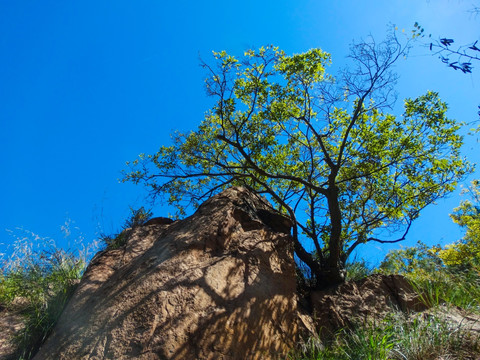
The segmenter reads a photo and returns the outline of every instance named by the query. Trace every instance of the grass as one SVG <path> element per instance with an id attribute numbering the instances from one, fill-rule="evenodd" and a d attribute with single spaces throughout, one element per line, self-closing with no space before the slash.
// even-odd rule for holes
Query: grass
<path id="1" fill-rule="evenodd" d="M 21 235 L 14 235 L 14 241 L 8 259 L 0 258 L 0 308 L 12 312 L 18 313 L 22 316 L 24 326 L 12 341 L 17 350 L 11 359 L 27 360 L 32 358 L 52 331 L 64 308 L 74 291 L 83 273 L 91 251 L 95 251 L 97 247 L 95 242 L 88 248 L 81 251 L 68 251 L 57 248 L 53 240 L 41 237 L 28 231 L 22 231 Z M 151 212 L 146 211 L 143 207 L 137 210 L 130 208 L 131 215 L 124 223 L 123 230 L 141 225 L 151 217 Z M 124 245 L 128 236 L 125 230 L 118 234 L 101 238 L 110 250 Z M 68 220 L 62 228 L 66 237 L 70 235 L 70 223 Z M 80 236 L 76 242 L 77 248 L 84 239 Z"/>
<path id="2" fill-rule="evenodd" d="M 480 342 L 460 327 L 452 325 L 448 321 L 432 316 L 424 318 L 420 316 L 413 318 L 407 318 L 401 313 L 394 313 L 379 324 L 367 326 L 360 325 L 353 329 L 344 329 L 339 331 L 334 338 L 323 343 L 317 338 L 310 338 L 287 358 L 293 360 L 385 360 L 389 359 L 398 360 L 469 359 L 472 354 L 480 354 Z"/>
<path id="3" fill-rule="evenodd" d="M 357 258 L 352 261 L 346 263 L 346 281 L 353 281 L 360 280 L 372 274 L 374 270 L 368 265 L 366 261 L 362 259 L 358 260 Z"/>
<path id="4" fill-rule="evenodd" d="M 439 269 L 436 273 L 430 274 L 414 273 L 406 275 L 413 285 L 425 299 L 427 305 L 435 306 L 444 303 L 460 307 L 468 311 L 480 313 L 480 276 L 479 269 L 474 268 L 470 269 L 450 269 Z"/>
<path id="5" fill-rule="evenodd" d="M 393 323 L 392 329 L 396 337 L 395 345 L 392 350 L 392 359 L 412 359 L 416 360 L 441 359 L 466 359 L 473 354 L 479 354 L 480 346 L 478 339 L 473 338 L 470 333 L 459 325 L 455 325 L 440 317 L 430 315 L 425 318 L 420 316 L 408 320 L 400 321 Z"/>
<path id="6" fill-rule="evenodd" d="M 430 307 L 445 304 L 459 307 L 471 312 L 480 313 L 480 267 L 475 263 L 466 263 L 461 266 L 446 266 L 433 250 L 420 242 L 416 247 L 393 251 L 390 253 L 377 271 L 385 274 L 394 273 L 403 275 L 409 280 L 413 287 L 419 294 L 426 305 Z"/>
<path id="7" fill-rule="evenodd" d="M 126 243 L 128 239 L 128 234 L 125 230 L 121 232 L 113 235 L 102 234 L 99 239 L 106 245 L 107 249 L 112 249 L 110 250 L 117 249 L 123 247 Z"/>
<path id="8" fill-rule="evenodd" d="M 12 340 L 17 350 L 12 359 L 26 360 L 31 359 L 51 332 L 69 298 L 72 294 L 85 268 L 87 252 L 81 253 L 74 253 L 57 248 L 52 240 L 29 234 L 33 236 L 17 237 L 13 244 L 13 252 L 9 258 L 2 261 L 0 271 L 0 307 L 12 312 L 18 313 L 22 316 L 24 327 Z"/>
<path id="9" fill-rule="evenodd" d="M 11 359 L 27 360 L 32 358 L 52 331 L 64 308 L 74 291 L 83 273 L 91 250 L 96 250 L 96 243 L 82 252 L 73 252 L 57 248 L 53 240 L 41 237 L 28 231 L 23 231 L 22 236 L 14 235 L 13 249 L 10 249 L 11 255 L 8 259 L 0 259 L 0 309 L 22 314 L 24 327 L 12 340 L 17 351 Z M 126 230 L 143 224 L 151 217 L 151 213 L 142 207 L 137 210 L 130 208 L 131 214 L 124 224 L 121 232 L 111 236 L 100 236 L 103 241 L 109 249 L 119 248 L 124 245 L 128 237 Z M 70 235 L 70 220 L 62 228 L 66 236 Z M 84 241 L 82 236 L 79 241 Z"/>

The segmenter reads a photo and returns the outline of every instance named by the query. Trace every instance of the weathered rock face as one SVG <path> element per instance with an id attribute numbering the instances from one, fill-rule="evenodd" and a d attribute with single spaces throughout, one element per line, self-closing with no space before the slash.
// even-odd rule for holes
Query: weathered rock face
<path id="1" fill-rule="evenodd" d="M 0 305 L 0 360 L 14 359 L 16 349 L 14 345 L 11 341 L 12 338 L 25 328 L 24 321 L 21 315 L 21 308 L 17 311 L 9 311 L 6 309 L 2 309 Z"/>
<path id="2" fill-rule="evenodd" d="M 270 212 L 270 207 L 264 200 L 242 188 L 231 188 L 208 200 L 189 218 L 169 224 L 158 222 L 131 230 L 126 246 L 121 249 L 105 251 L 94 258 L 51 335 L 34 359 L 245 359 L 276 358 L 286 353 L 297 340 L 298 324 L 294 265 L 288 221 Z"/>
<path id="3" fill-rule="evenodd" d="M 313 292 L 311 296 L 314 317 L 318 331 L 327 336 L 340 329 L 349 327 L 355 324 L 363 324 L 367 322 L 379 321 L 393 311 L 402 311 L 406 313 L 422 311 L 426 309 L 419 296 L 414 290 L 406 278 L 400 275 L 384 275 L 376 274 L 358 281 L 351 281 L 329 290 Z"/>

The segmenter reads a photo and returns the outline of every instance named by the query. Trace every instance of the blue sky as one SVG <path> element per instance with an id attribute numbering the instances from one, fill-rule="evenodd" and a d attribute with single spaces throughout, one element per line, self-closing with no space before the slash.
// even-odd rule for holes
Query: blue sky
<path id="1" fill-rule="evenodd" d="M 208 61 L 212 50 L 223 50 L 238 55 L 248 48 L 273 44 L 292 54 L 318 47 L 333 54 L 331 73 L 345 65 L 349 44 L 370 34 L 380 41 L 391 23 L 409 32 L 417 20 L 435 38 L 446 36 L 454 38 L 458 44 L 469 43 L 480 38 L 480 16 L 467 13 L 476 3 L 469 0 L 316 1 L 292 0 L 230 2 L 226 1 L 71 1 L 1 0 L 0 5 L 0 163 L 3 174 L 0 178 L 0 241 L 4 247 L 13 241 L 10 232 L 23 228 L 42 236 L 54 238 L 59 246 L 72 247 L 72 238 L 62 238 L 60 228 L 67 220 L 90 243 L 102 232 L 109 233 L 118 230 L 129 213 L 129 206 L 138 207 L 146 204 L 144 188 L 118 183 L 125 161 L 134 160 L 139 153 L 154 153 L 160 145 L 169 143 L 169 134 L 175 130 L 194 129 L 212 104 L 203 87 L 204 72 L 199 65 L 199 56 Z M 399 63 L 397 70 L 399 74 L 397 114 L 401 114 L 402 98 L 419 96 L 428 90 L 438 91 L 450 107 L 449 116 L 462 121 L 475 120 L 480 102 L 480 62 L 472 74 L 467 75 L 448 69 L 424 48 L 416 46 L 408 59 Z M 455 193 L 448 199 L 426 209 L 412 229 L 404 246 L 413 244 L 420 239 L 430 244 L 453 242 L 462 234 L 447 216 L 461 200 Z M 369 246 L 361 249 L 361 256 L 374 263 L 386 253 L 387 247 Z M 473 163 L 480 160 L 477 139 L 469 138 L 464 152 Z M 170 209 L 155 207 L 155 216 L 166 216 Z"/>

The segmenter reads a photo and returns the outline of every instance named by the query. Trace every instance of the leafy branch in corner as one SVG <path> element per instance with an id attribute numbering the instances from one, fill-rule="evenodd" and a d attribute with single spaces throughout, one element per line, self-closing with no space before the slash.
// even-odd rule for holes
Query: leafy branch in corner
<path id="1" fill-rule="evenodd" d="M 437 40 L 431 39 L 431 34 L 429 35 L 430 43 L 427 45 L 429 49 L 434 55 L 438 55 L 440 60 L 449 67 L 455 70 L 459 70 L 466 74 L 467 73 L 472 73 L 473 68 L 472 61 L 480 61 L 480 44 L 478 44 L 478 40 L 470 44 L 464 45 L 454 48 L 453 44 L 456 43 L 454 39 L 444 37 Z M 414 24 L 413 37 L 423 37 L 424 30 L 417 22 Z"/>

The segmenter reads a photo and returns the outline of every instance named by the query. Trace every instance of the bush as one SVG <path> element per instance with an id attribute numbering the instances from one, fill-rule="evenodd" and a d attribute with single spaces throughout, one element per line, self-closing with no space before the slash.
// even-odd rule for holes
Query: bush
<path id="1" fill-rule="evenodd" d="M 373 325 L 359 324 L 351 329 L 342 329 L 331 339 L 323 341 L 317 337 L 311 337 L 289 356 L 289 359 L 315 360 L 370 359 L 420 359 L 424 360 L 435 359 L 472 359 L 480 353 L 479 338 L 473 336 L 461 326 L 453 324 L 440 315 L 448 311 L 448 306 L 457 306 L 470 311 L 480 312 L 480 268 L 472 262 L 460 265 L 449 265 L 444 263 L 439 255 L 441 249 L 437 247 L 429 247 L 420 242 L 415 246 L 393 251 L 389 253 L 378 269 L 371 270 L 364 261 L 355 261 L 347 264 L 347 280 L 358 280 L 374 272 L 405 275 L 424 302 L 430 307 L 447 304 L 447 310 L 443 309 L 438 313 L 420 314 L 412 318 L 402 313 L 393 313 L 382 322 Z"/>

